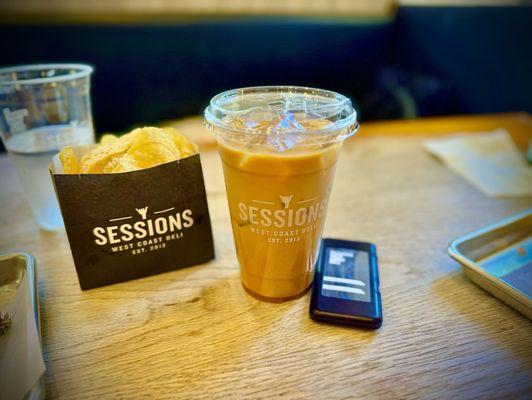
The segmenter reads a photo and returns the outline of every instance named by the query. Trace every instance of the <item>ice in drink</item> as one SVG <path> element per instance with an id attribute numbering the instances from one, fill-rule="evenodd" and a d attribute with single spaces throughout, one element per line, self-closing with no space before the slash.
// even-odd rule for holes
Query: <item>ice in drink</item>
<path id="1" fill-rule="evenodd" d="M 331 92 L 305 88 L 268 88 L 243 89 L 220 95 L 214 98 L 206 112 L 206 121 L 216 134 L 224 172 L 230 215 L 242 282 L 247 291 L 259 298 L 272 301 L 280 301 L 296 297 L 304 293 L 312 282 L 316 257 L 318 251 L 336 164 L 343 140 L 355 132 L 356 118 L 350 102 L 344 97 Z"/>

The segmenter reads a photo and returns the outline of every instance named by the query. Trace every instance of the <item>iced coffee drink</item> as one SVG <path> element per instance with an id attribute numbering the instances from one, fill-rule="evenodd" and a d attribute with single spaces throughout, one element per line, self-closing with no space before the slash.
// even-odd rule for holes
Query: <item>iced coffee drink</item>
<path id="1" fill-rule="evenodd" d="M 336 164 L 343 141 L 357 130 L 356 115 L 349 100 L 336 93 L 316 89 L 292 87 L 256 87 L 225 92 L 215 97 L 206 111 L 206 122 L 216 135 L 224 172 L 232 227 L 243 286 L 253 295 L 263 300 L 280 301 L 294 298 L 304 293 L 311 284 Z"/>

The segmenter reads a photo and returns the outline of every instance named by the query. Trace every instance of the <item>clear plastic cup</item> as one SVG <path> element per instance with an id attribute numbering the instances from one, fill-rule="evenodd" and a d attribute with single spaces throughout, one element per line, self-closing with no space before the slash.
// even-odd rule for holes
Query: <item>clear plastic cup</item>
<path id="1" fill-rule="evenodd" d="M 65 145 L 88 145 L 94 143 L 94 136 L 90 97 L 90 75 L 93 70 L 91 66 L 78 64 L 45 64 L 0 68 L 0 135 L 12 161 L 39 226 L 46 230 L 57 230 L 63 228 L 63 222 L 52 184 L 48 167 L 54 155 Z"/>
<path id="2" fill-rule="evenodd" d="M 356 132 L 358 125 L 355 112 L 349 99 L 335 92 L 302 87 L 277 86 L 244 88 L 224 92 L 214 97 L 205 111 L 205 123 L 215 134 L 223 166 L 232 226 L 243 286 L 250 293 L 261 300 L 280 301 L 298 297 L 308 289 L 312 280 L 336 164 L 343 141 Z"/>

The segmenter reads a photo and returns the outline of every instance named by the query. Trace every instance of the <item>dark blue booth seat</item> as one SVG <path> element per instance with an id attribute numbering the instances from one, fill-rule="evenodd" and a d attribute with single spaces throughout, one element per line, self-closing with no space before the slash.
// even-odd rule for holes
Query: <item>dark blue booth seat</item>
<path id="1" fill-rule="evenodd" d="M 395 51 L 397 64 L 414 74 L 420 73 L 438 77 L 451 90 L 453 98 L 449 105 L 448 113 L 483 113 L 513 111 L 532 111 L 532 6 L 526 7 L 405 7 L 398 10 L 395 26 Z"/>
<path id="2" fill-rule="evenodd" d="M 152 123 L 160 120 L 200 113 L 210 98 L 220 91 L 240 86 L 279 84 L 311 85 L 340 91 L 359 99 L 369 91 L 379 66 L 391 62 L 391 23 L 366 24 L 301 22 L 290 21 L 246 20 L 248 21 L 199 23 L 174 25 L 106 26 L 99 25 L 77 26 L 46 26 L 1 28 L 0 36 L 8 39 L 1 42 L 3 60 L 6 64 L 54 61 L 72 61 L 87 62 L 95 65 L 93 92 L 94 114 L 98 130 L 125 130 L 133 124 Z"/>
<path id="3" fill-rule="evenodd" d="M 161 25 L 102 25 L 0 26 L 0 43 L 1 65 L 64 61 L 92 63 L 96 68 L 93 83 L 94 115 L 98 131 L 123 131 L 136 125 L 200 113 L 212 95 L 229 88 L 254 85 L 287 84 L 315 86 L 339 91 L 354 98 L 363 120 L 407 116 L 523 110 L 532 112 L 532 42 L 531 38 L 532 8 L 477 8 L 402 7 L 394 20 L 359 22 L 282 19 L 237 19 L 233 21 L 210 21 Z"/>

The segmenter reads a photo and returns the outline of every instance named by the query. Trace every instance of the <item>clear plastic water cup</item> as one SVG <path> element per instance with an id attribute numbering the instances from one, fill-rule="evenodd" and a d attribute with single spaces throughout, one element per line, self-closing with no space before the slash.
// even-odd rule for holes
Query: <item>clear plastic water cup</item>
<path id="1" fill-rule="evenodd" d="M 48 167 L 54 155 L 63 147 L 69 145 L 89 145 L 95 142 L 91 110 L 90 89 L 90 76 L 93 70 L 91 66 L 79 64 L 44 64 L 9 67 L 0 69 L 0 132 L 3 142 L 14 165 L 39 227 L 45 230 L 57 230 L 63 228 L 63 222 L 51 180 Z"/>
<path id="2" fill-rule="evenodd" d="M 262 300 L 281 301 L 301 296 L 308 288 L 312 280 L 336 164 L 343 141 L 355 133 L 358 127 L 355 111 L 349 99 L 342 95 L 329 91 L 302 87 L 276 86 L 237 89 L 222 93 L 214 97 L 205 111 L 205 124 L 215 132 L 223 167 L 232 227 L 243 286 L 248 292 Z"/>

